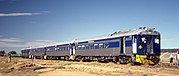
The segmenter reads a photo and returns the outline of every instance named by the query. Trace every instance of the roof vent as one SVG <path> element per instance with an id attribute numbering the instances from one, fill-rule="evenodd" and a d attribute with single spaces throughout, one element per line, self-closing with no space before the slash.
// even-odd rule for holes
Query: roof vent
<path id="1" fill-rule="evenodd" d="M 146 27 L 143 27 L 143 29 L 146 29 Z"/>

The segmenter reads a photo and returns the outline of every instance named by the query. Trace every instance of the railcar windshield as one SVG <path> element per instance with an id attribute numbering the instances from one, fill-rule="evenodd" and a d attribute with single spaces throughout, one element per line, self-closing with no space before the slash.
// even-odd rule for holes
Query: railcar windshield
<path id="1" fill-rule="evenodd" d="M 144 43 L 144 44 L 147 43 L 151 43 L 151 42 L 154 38 L 154 43 L 160 44 L 158 43 L 160 43 L 160 39 L 159 35 L 148 35 L 146 36 L 145 34 L 144 36 L 140 36 L 139 38 L 139 42 Z M 153 39 L 152 40 L 152 38 L 153 38 Z"/>
<path id="2" fill-rule="evenodd" d="M 140 50 L 142 50 L 144 52 L 140 54 L 155 54 L 159 55 L 160 51 L 160 35 L 142 35 L 138 37 L 138 41 L 139 41 L 138 45 L 140 46 L 139 49 Z"/>

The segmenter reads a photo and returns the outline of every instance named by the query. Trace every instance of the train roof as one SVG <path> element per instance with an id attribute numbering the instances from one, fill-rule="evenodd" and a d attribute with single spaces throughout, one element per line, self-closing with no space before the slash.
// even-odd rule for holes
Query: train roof
<path id="1" fill-rule="evenodd" d="M 89 41 L 103 39 L 112 38 L 126 36 L 136 35 L 140 34 L 145 35 L 159 35 L 161 34 L 154 29 L 156 28 L 139 27 L 141 28 L 136 29 L 132 29 L 125 31 L 121 31 L 115 32 L 111 34 L 104 35 L 91 38 L 83 39 L 76 39 L 71 41 L 65 42 L 60 42 L 56 44 L 55 44 L 46 45 L 42 46 L 35 47 L 25 48 L 21 50 L 30 49 L 35 49 L 39 48 L 50 47 L 62 45 L 68 44 L 81 42 L 85 41 Z"/>
<path id="2" fill-rule="evenodd" d="M 112 38 L 126 36 L 136 35 L 140 34 L 145 35 L 159 35 L 161 34 L 154 29 L 156 28 L 139 27 L 141 28 L 135 29 L 131 29 L 126 31 L 122 31 L 114 32 L 114 33 L 101 36 L 91 38 L 85 39 L 76 39 L 75 42 L 78 42 L 89 41 L 103 39 Z"/>
<path id="3" fill-rule="evenodd" d="M 74 39 L 73 41 L 63 42 L 61 42 L 54 44 L 45 45 L 41 46 L 37 46 L 29 47 L 21 49 L 22 50 L 26 50 L 35 49 L 47 47 L 52 47 L 60 45 L 64 45 L 74 43 Z"/>

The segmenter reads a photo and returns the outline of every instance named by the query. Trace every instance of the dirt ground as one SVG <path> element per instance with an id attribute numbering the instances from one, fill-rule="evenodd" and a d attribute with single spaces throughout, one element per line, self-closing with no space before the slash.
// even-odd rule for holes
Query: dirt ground
<path id="1" fill-rule="evenodd" d="M 77 62 L 71 61 L 53 60 L 43 60 L 37 59 L 33 61 L 31 59 L 17 58 L 13 57 L 11 62 L 7 62 L 7 58 L 5 57 L 0 57 L 0 76 L 83 76 L 81 75 L 86 76 L 179 76 L 179 67 L 178 69 L 175 63 L 170 65 L 168 62 L 168 59 L 169 53 L 166 53 L 163 57 L 162 55 L 161 61 L 160 63 L 154 66 L 146 65 L 134 65 L 136 66 L 129 64 L 118 64 L 110 62 L 110 63 L 89 62 Z"/>

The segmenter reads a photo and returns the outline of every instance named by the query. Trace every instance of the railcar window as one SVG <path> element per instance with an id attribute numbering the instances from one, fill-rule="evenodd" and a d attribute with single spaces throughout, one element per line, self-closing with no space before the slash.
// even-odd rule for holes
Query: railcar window
<path id="1" fill-rule="evenodd" d="M 68 51 L 68 47 L 64 47 L 67 49 L 64 51 Z"/>
<path id="2" fill-rule="evenodd" d="M 155 43 L 159 44 L 159 39 L 157 38 L 155 38 Z"/>
<path id="3" fill-rule="evenodd" d="M 89 45 L 85 45 L 85 48 L 88 49 L 89 49 Z"/>
<path id="4" fill-rule="evenodd" d="M 109 47 L 109 43 L 104 43 L 104 48 L 108 48 Z"/>
<path id="5" fill-rule="evenodd" d="M 60 51 L 60 48 L 58 46 L 57 51 Z"/>
<path id="6" fill-rule="evenodd" d="M 104 44 L 102 43 L 100 43 L 99 46 L 99 48 L 104 48 Z"/>
<path id="7" fill-rule="evenodd" d="M 143 37 L 141 39 L 143 43 L 146 43 L 146 39 L 147 38 Z"/>
<path id="8" fill-rule="evenodd" d="M 68 49 L 68 47 L 65 47 L 65 51 L 69 50 Z"/>
<path id="9" fill-rule="evenodd" d="M 55 51 L 57 51 L 57 48 L 55 48 Z"/>
<path id="10" fill-rule="evenodd" d="M 146 37 L 139 37 L 139 42 L 146 43 L 146 39 L 147 41 Z"/>
<path id="11" fill-rule="evenodd" d="M 94 49 L 94 44 L 90 44 L 90 49 Z"/>
<path id="12" fill-rule="evenodd" d="M 62 47 L 62 51 L 65 51 L 65 47 Z"/>
<path id="13" fill-rule="evenodd" d="M 41 50 L 37 50 L 40 52 L 41 52 Z"/>
<path id="14" fill-rule="evenodd" d="M 61 47 L 61 51 L 64 51 L 64 47 Z"/>
<path id="15" fill-rule="evenodd" d="M 63 47 L 63 51 L 65 51 L 65 47 Z"/>
<path id="16" fill-rule="evenodd" d="M 81 45 L 79 45 L 78 48 L 78 50 L 81 50 Z"/>
<path id="17" fill-rule="evenodd" d="M 85 49 L 85 45 L 84 45 L 81 46 L 83 51 Z"/>
<path id="18" fill-rule="evenodd" d="M 99 48 L 99 44 L 94 44 L 94 48 L 96 49 Z"/>
<path id="19" fill-rule="evenodd" d="M 60 47 L 60 51 L 63 51 L 63 49 L 64 48 Z"/>
<path id="20" fill-rule="evenodd" d="M 65 48 L 61 47 L 61 51 L 64 51 L 64 49 Z"/>
<path id="21" fill-rule="evenodd" d="M 71 50 L 70 49 L 70 47 L 67 47 L 67 51 Z"/>
<path id="22" fill-rule="evenodd" d="M 159 44 L 160 42 L 159 37 L 160 36 L 156 35 L 154 41 L 155 43 Z"/>
<path id="23" fill-rule="evenodd" d="M 58 51 L 61 51 L 61 49 L 62 48 L 58 47 Z"/>
<path id="24" fill-rule="evenodd" d="M 133 36 L 133 42 L 136 43 L 136 36 Z"/>

